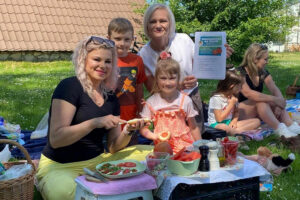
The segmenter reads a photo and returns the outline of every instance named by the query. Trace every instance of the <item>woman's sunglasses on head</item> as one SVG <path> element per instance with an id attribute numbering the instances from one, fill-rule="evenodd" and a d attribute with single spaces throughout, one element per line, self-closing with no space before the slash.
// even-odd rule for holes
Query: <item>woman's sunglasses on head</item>
<path id="1" fill-rule="evenodd" d="M 114 47 L 115 45 L 114 41 L 107 39 L 95 36 L 91 36 L 87 42 L 86 45 L 87 45 L 91 42 L 93 41 L 94 43 L 99 44 L 105 44 L 109 46 L 110 47 Z"/>
<path id="2" fill-rule="evenodd" d="M 268 49 L 267 45 L 263 44 L 259 44 L 260 48 L 263 50 L 268 50 Z"/>

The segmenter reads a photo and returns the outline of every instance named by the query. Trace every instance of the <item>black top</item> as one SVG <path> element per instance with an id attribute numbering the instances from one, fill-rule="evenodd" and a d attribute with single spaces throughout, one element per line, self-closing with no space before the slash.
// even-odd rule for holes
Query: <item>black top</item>
<path id="1" fill-rule="evenodd" d="M 271 74 L 266 70 L 260 70 L 259 73 L 259 82 L 258 86 L 255 86 L 247 73 L 247 70 L 246 72 L 245 67 L 238 67 L 237 70 L 240 71 L 241 75 L 244 76 L 248 85 L 251 89 L 256 91 L 258 92 L 262 92 L 263 90 L 263 86 L 265 78 Z M 240 92 L 239 98 L 239 102 L 241 102 L 247 100 L 247 98 Z"/>
<path id="2" fill-rule="evenodd" d="M 107 98 L 102 106 L 98 107 L 92 100 L 84 91 L 77 77 L 71 77 L 61 81 L 54 91 L 51 102 L 55 99 L 59 99 L 64 100 L 70 103 L 76 107 L 76 111 L 71 123 L 71 125 L 75 125 L 85 121 L 93 118 L 105 116 L 111 114 L 116 116 L 120 116 L 120 108 L 119 103 L 117 97 L 113 94 L 108 94 L 108 98 Z M 93 158 L 99 155 L 104 152 L 103 138 L 109 131 L 103 128 L 99 128 L 95 129 L 78 141 L 68 146 L 55 149 L 51 147 L 49 140 L 49 129 L 48 132 L 48 141 L 43 151 L 43 155 L 57 162 L 61 163 L 65 163 L 88 160 Z M 51 104 L 49 114 L 48 128 L 50 127 L 51 109 L 52 103 Z"/>

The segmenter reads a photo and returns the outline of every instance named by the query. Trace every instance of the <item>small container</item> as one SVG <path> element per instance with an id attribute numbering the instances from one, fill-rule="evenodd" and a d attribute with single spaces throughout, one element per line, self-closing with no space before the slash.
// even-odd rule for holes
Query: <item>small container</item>
<path id="1" fill-rule="evenodd" d="M 296 92 L 296 99 L 300 99 L 300 90 L 299 88 Z"/>
<path id="2" fill-rule="evenodd" d="M 0 116 L 0 126 L 4 126 L 4 118 Z"/>
<path id="3" fill-rule="evenodd" d="M 221 142 L 221 138 L 217 138 L 218 148 L 218 155 L 220 166 L 220 167 L 224 167 L 225 165 L 225 159 L 224 148 Z"/>
<path id="4" fill-rule="evenodd" d="M 184 161 L 174 160 L 170 158 L 167 161 L 167 166 L 169 171 L 175 174 L 183 176 L 187 176 L 192 174 L 196 172 L 197 171 L 200 160 L 201 159 L 197 159 L 190 161 Z"/>
<path id="5" fill-rule="evenodd" d="M 166 152 L 150 152 L 146 157 L 146 161 L 148 169 L 151 171 L 155 170 L 158 171 L 165 169 L 167 160 L 170 156 L 170 154 Z"/>
<path id="6" fill-rule="evenodd" d="M 237 153 L 239 142 L 237 141 L 232 141 L 230 140 L 226 142 L 222 141 L 223 147 L 224 145 L 224 149 L 226 164 L 230 165 L 234 165 L 236 163 Z"/>

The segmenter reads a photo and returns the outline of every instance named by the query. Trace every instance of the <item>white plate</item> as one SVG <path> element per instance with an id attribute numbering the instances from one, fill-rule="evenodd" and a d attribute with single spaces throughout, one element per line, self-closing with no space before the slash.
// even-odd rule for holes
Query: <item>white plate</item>
<path id="1" fill-rule="evenodd" d="M 145 171 L 146 167 L 146 166 L 138 161 L 133 159 L 130 159 L 126 160 L 121 160 L 105 162 L 102 163 L 97 165 L 95 170 L 103 176 L 107 178 L 114 179 L 124 178 L 139 175 L 141 174 Z M 97 169 L 100 169 L 102 165 L 108 163 L 116 165 L 121 163 L 125 163 L 126 162 L 132 162 L 136 164 L 136 166 L 134 167 L 122 167 L 122 169 L 126 169 L 126 168 L 131 169 L 135 169 L 138 171 L 125 174 L 111 175 L 103 173 Z"/>

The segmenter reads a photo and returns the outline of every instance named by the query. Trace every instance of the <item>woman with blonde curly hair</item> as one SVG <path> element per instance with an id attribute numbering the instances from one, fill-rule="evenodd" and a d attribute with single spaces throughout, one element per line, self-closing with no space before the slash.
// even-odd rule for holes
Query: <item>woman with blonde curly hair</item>
<path id="1" fill-rule="evenodd" d="M 48 141 L 42 153 L 37 174 L 38 184 L 38 188 L 45 199 L 74 199 L 75 189 L 76 185 L 74 180 L 83 170 L 84 166 L 92 169 L 103 160 L 104 144 L 105 138 L 107 138 L 107 148 L 110 153 L 114 153 L 126 147 L 131 138 L 130 132 L 144 126 L 143 120 L 139 121 L 132 125 L 126 124 L 121 132 L 120 124 L 126 121 L 119 119 L 120 111 L 120 107 L 117 98 L 113 92 L 117 80 L 118 68 L 116 65 L 116 49 L 113 41 L 101 37 L 91 36 L 79 42 L 74 52 L 73 57 L 73 63 L 75 68 L 76 76 L 67 78 L 61 81 L 56 88 L 53 94 L 49 113 L 48 132 Z"/>

